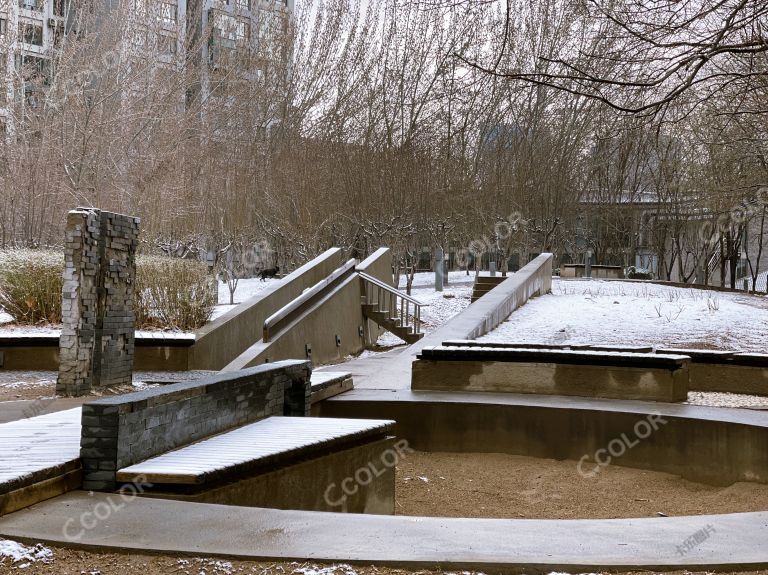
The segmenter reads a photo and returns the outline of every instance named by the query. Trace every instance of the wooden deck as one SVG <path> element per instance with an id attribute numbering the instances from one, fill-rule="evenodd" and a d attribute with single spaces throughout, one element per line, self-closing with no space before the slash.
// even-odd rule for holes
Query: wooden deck
<path id="1" fill-rule="evenodd" d="M 217 476 L 245 472 L 254 468 L 277 464 L 281 461 L 332 447 L 340 447 L 353 441 L 385 435 L 394 425 L 395 421 L 304 417 L 270 417 L 128 467 L 118 471 L 117 480 L 129 482 L 140 480 L 144 482 L 172 484 L 201 484 Z"/>
<path id="2" fill-rule="evenodd" d="M 333 371 L 313 371 L 311 375 L 311 403 L 315 404 L 325 399 L 353 389 L 353 382 L 351 373 L 347 372 Z"/>
<path id="3" fill-rule="evenodd" d="M 81 427 L 81 408 L 76 408 L 0 424 L 0 494 L 24 487 L 37 482 L 50 479 L 76 465 L 79 458 Z"/>

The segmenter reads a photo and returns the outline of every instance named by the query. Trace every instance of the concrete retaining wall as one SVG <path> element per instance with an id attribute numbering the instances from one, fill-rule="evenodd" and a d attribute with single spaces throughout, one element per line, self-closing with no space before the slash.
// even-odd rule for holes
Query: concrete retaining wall
<path id="1" fill-rule="evenodd" d="M 266 362 L 290 357 L 311 359 L 314 364 L 326 364 L 341 360 L 348 355 L 358 353 L 364 349 L 365 339 L 359 334 L 364 325 L 360 300 L 360 280 L 354 273 L 315 304 L 304 314 L 268 343 L 259 342 L 226 367 L 224 371 L 232 371 L 262 364 Z M 311 356 L 306 355 L 307 345 L 311 348 Z"/>
<path id="2" fill-rule="evenodd" d="M 57 371 L 59 367 L 59 349 L 57 337 L 44 336 L 39 338 L 26 338 L 28 343 L 5 341 L 0 340 L 0 370 L 38 370 Z M 134 369 L 138 371 L 184 371 L 188 369 L 189 353 L 194 340 L 170 343 L 164 343 L 160 340 L 137 337 L 135 341 L 134 352 Z"/>
<path id="3" fill-rule="evenodd" d="M 396 420 L 395 436 L 408 440 L 413 450 L 428 451 L 502 453 L 574 461 L 573 481 L 587 480 L 591 473 L 599 473 L 602 468 L 597 461 L 623 466 L 672 473 L 693 481 L 722 485 L 743 481 L 768 483 L 768 418 L 764 412 L 658 403 L 505 394 L 424 392 L 419 393 L 366 390 L 356 391 L 332 398 L 319 405 L 323 417 L 386 418 Z M 648 435 L 648 424 L 657 423 Z"/>
<path id="4" fill-rule="evenodd" d="M 129 394 L 104 398 L 83 405 L 81 451 L 84 489 L 104 491 L 114 490 L 116 486 L 115 474 L 117 470 L 223 431 L 273 415 L 309 415 L 311 386 L 309 362 L 295 360 L 261 366 L 231 374 L 219 374 L 193 382 L 176 384 Z"/>
<path id="5" fill-rule="evenodd" d="M 196 343 L 190 351 L 189 368 L 219 370 L 223 368 L 254 344 L 262 339 L 262 332 L 265 319 L 297 297 L 307 288 L 311 287 L 328 276 L 343 263 L 343 251 L 339 248 L 332 248 L 293 272 L 274 285 L 248 301 L 238 306 L 196 332 Z M 303 354 L 293 357 L 305 357 Z"/>
<path id="6" fill-rule="evenodd" d="M 190 494 L 158 491 L 144 492 L 146 496 L 200 503 L 297 510 L 393 515 L 395 505 L 395 468 L 381 464 L 393 453 L 394 437 L 369 442 L 298 462 L 293 461 L 282 465 L 277 469 L 231 481 L 225 485 Z M 354 483 L 354 492 L 345 493 L 340 485 L 349 483 L 361 469 L 365 470 L 366 483 Z M 372 464 L 375 472 L 367 476 Z"/>
<path id="7" fill-rule="evenodd" d="M 299 317 L 267 343 L 261 341 L 254 344 L 225 367 L 224 371 L 232 371 L 286 358 L 308 358 L 316 365 L 337 362 L 347 356 L 361 352 L 365 348 L 367 340 L 378 338 L 378 326 L 371 327 L 363 315 L 361 300 L 363 294 L 360 277 L 354 273 L 333 288 Z M 354 268 L 392 285 L 391 263 L 392 259 L 389 248 L 381 248 Z M 307 355 L 307 345 L 312 349 L 311 357 Z"/>

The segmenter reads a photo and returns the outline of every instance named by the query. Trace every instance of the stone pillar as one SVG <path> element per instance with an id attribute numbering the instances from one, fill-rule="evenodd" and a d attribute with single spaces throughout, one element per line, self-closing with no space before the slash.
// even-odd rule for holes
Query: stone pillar
<path id="1" fill-rule="evenodd" d="M 138 243 L 139 218 L 122 215 L 89 208 L 79 208 L 70 212 L 67 217 L 62 303 L 63 328 L 60 340 L 60 366 L 56 390 L 59 395 L 85 395 L 98 388 L 131 383 L 133 366 L 135 321 L 133 305 L 135 274 L 135 254 Z"/>
<path id="2" fill-rule="evenodd" d="M 443 252 L 442 248 L 436 248 L 434 253 L 435 263 L 435 291 L 442 292 L 444 283 L 445 264 L 443 260 Z"/>

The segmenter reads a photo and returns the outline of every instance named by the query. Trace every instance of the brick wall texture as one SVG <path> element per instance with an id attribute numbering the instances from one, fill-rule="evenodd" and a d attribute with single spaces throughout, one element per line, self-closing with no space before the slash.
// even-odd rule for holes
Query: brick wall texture
<path id="1" fill-rule="evenodd" d="M 60 341 L 60 366 L 56 392 L 61 395 L 85 395 L 95 389 L 116 385 L 130 384 L 133 366 L 135 325 L 133 303 L 135 275 L 135 254 L 138 243 L 139 219 L 94 209 L 77 209 L 68 213 L 65 237 L 65 260 L 62 301 L 63 326 Z"/>

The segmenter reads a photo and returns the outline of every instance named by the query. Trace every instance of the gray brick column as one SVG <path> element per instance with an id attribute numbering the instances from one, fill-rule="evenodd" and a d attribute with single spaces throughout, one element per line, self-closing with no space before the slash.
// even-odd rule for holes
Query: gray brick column
<path id="1" fill-rule="evenodd" d="M 135 255 L 138 242 L 139 218 L 88 208 L 81 208 L 68 213 L 65 241 L 65 262 L 62 301 L 63 328 L 60 340 L 60 366 L 56 392 L 61 395 L 84 395 L 97 388 L 131 383 L 134 349 L 134 325 L 133 294 L 135 278 Z"/>

